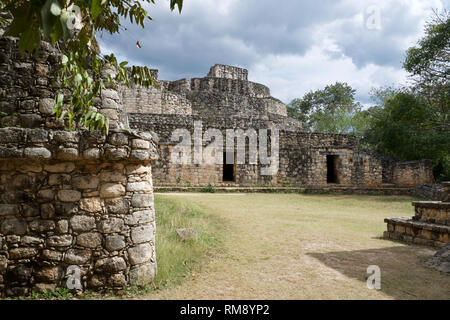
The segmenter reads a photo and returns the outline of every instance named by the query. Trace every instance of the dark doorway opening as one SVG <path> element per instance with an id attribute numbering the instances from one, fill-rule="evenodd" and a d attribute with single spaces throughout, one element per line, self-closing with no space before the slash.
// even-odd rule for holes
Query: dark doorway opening
<path id="1" fill-rule="evenodd" d="M 339 183 L 338 174 L 338 156 L 334 155 L 327 155 L 327 183 L 334 183 L 338 184 Z"/>
<path id="2" fill-rule="evenodd" d="M 226 160 L 226 156 L 227 152 L 224 152 L 223 155 L 223 181 L 226 182 L 234 182 L 235 180 L 235 168 L 234 163 L 232 164 L 228 164 Z M 233 154 L 234 156 L 234 151 Z"/>

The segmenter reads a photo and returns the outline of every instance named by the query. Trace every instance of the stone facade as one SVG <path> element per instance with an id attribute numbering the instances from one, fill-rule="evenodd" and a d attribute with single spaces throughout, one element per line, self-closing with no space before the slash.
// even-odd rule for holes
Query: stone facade
<path id="1" fill-rule="evenodd" d="M 155 241 L 155 215 L 153 203 L 153 188 L 151 176 L 151 161 L 157 158 L 156 146 L 153 135 L 149 132 L 124 130 L 128 125 L 121 99 L 117 91 L 111 88 L 104 90 L 96 105 L 97 110 L 107 115 L 110 120 L 110 134 L 106 137 L 84 131 L 64 131 L 64 122 L 56 120 L 52 113 L 57 86 L 53 84 L 52 69 L 59 57 L 55 50 L 44 42 L 38 57 L 32 59 L 20 57 L 15 39 L 0 38 L 0 172 L 0 296 L 16 296 L 29 294 L 31 290 L 40 291 L 68 287 L 68 279 L 74 285 L 78 279 L 81 286 L 76 285 L 75 289 L 121 289 L 134 284 L 141 285 L 150 283 L 156 272 Z"/>
<path id="2" fill-rule="evenodd" d="M 111 133 L 106 137 L 81 130 L 67 132 L 65 123 L 52 115 L 54 98 L 58 88 L 51 75 L 60 56 L 54 48 L 44 42 L 37 58 L 22 58 L 18 51 L 16 38 L 0 38 L 0 292 L 1 296 L 29 294 L 31 290 L 51 290 L 67 286 L 68 281 L 79 270 L 81 289 L 123 288 L 135 284 L 146 284 L 152 280 L 156 271 L 155 244 L 155 219 L 152 174 L 156 185 L 178 186 L 183 185 L 254 186 L 258 185 L 286 187 L 311 185 L 310 190 L 324 190 L 333 184 L 353 192 L 358 185 L 372 190 L 381 186 L 409 185 L 432 182 L 430 167 L 424 162 L 403 163 L 359 150 L 353 136 L 303 132 L 298 121 L 287 117 L 286 105 L 271 96 L 266 86 L 248 81 L 248 70 L 220 65 L 212 67 L 207 77 L 189 80 L 167 81 L 157 80 L 158 88 L 123 87 L 107 88 L 96 101 L 95 109 L 109 117 Z M 186 129 L 192 136 L 200 122 L 202 135 L 210 128 L 217 128 L 225 137 L 227 129 L 279 131 L 279 167 L 275 175 L 261 175 L 262 164 L 249 164 L 248 156 L 244 165 L 176 165 L 171 162 L 171 153 L 175 145 L 170 136 L 177 129 Z M 232 180 L 225 180 L 224 170 L 232 170 Z M 103 77 L 115 71 L 105 68 Z M 153 69 L 153 76 L 157 79 L 158 73 Z M 251 148 L 247 142 L 243 148 Z M 218 150 L 220 158 L 224 150 Z"/>
<path id="3" fill-rule="evenodd" d="M 441 247 L 450 242 L 450 197 L 450 182 L 443 183 L 445 196 L 442 201 L 421 201 L 412 203 L 415 208 L 415 214 L 412 219 L 406 218 L 399 218 L 385 219 L 388 229 L 384 234 L 385 238 L 423 245 Z"/>
<path id="4" fill-rule="evenodd" d="M 357 142 L 353 136 L 304 132 L 299 121 L 287 117 L 286 106 L 280 101 L 271 97 L 269 87 L 248 81 L 248 71 L 240 68 L 221 65 L 212 67 L 207 77 L 188 80 L 184 79 L 173 82 L 159 81 L 159 89 L 136 89 L 135 94 L 132 89 L 123 90 L 122 95 L 125 102 L 131 95 L 133 99 L 125 103 L 129 118 L 130 127 L 141 130 L 150 130 L 158 133 L 160 159 L 153 165 L 154 183 L 158 188 L 172 186 L 200 186 L 204 185 L 248 187 L 258 185 L 268 185 L 282 187 L 322 186 L 333 185 L 369 187 L 414 187 L 415 185 L 434 182 L 430 160 L 404 162 L 358 149 Z M 280 130 L 279 143 L 279 169 L 277 174 L 272 176 L 264 176 L 260 174 L 262 166 L 248 163 L 234 165 L 234 176 L 232 181 L 225 181 L 223 176 L 224 166 L 219 164 L 209 165 L 188 164 L 180 165 L 172 163 L 171 156 L 177 142 L 171 141 L 172 133 L 177 129 L 187 129 L 193 138 L 195 123 L 202 123 L 202 135 L 210 128 L 219 129 L 225 139 L 227 129 L 255 130 L 276 128 Z M 167 95 L 175 95 L 184 103 L 175 102 L 163 111 Z M 328 176 L 330 170 L 329 165 L 333 165 L 336 177 L 331 182 Z M 194 155 L 194 143 L 190 152 Z M 203 148 L 208 144 L 203 140 Z"/>

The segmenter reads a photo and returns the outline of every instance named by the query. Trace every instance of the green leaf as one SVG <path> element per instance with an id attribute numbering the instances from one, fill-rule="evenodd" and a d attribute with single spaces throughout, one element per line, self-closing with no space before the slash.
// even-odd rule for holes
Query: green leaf
<path id="1" fill-rule="evenodd" d="M 20 38 L 19 45 L 19 50 L 23 56 L 25 52 L 32 54 L 33 54 L 37 52 L 39 48 L 40 44 L 40 35 L 39 28 L 35 25 L 37 24 L 34 24 L 28 28 L 25 32 L 23 32 Z"/>
<path id="2" fill-rule="evenodd" d="M 4 36 L 18 36 L 25 31 L 30 28 L 29 19 L 30 13 L 31 15 L 29 3 L 25 3 L 24 5 L 12 11 L 14 18 L 11 24 L 8 29 L 5 33 Z"/>
<path id="3" fill-rule="evenodd" d="M 54 0 L 47 0 L 45 4 L 42 8 L 40 12 L 41 18 L 41 23 L 45 38 L 49 37 L 53 29 L 53 26 L 56 20 L 56 16 L 51 13 L 51 9 L 50 8 Z"/>
<path id="4" fill-rule="evenodd" d="M 59 3 L 55 0 L 53 0 L 50 7 L 50 12 L 55 16 L 60 16 L 62 12 L 62 9 Z"/>
<path id="5" fill-rule="evenodd" d="M 68 26 L 68 22 L 71 17 L 71 13 L 65 10 L 62 10 L 62 12 L 60 16 L 61 27 L 62 27 L 64 39 L 65 41 L 69 40 L 72 36 L 73 34 L 73 30 L 69 29 Z"/>
<path id="6" fill-rule="evenodd" d="M 102 10 L 102 2 L 104 1 L 98 0 L 92 0 L 91 11 L 92 19 L 94 19 L 95 20 L 101 12 Z"/>
<path id="7" fill-rule="evenodd" d="M 67 65 L 67 64 L 69 60 L 67 56 L 65 55 L 63 55 L 62 58 L 61 62 L 63 66 Z"/>

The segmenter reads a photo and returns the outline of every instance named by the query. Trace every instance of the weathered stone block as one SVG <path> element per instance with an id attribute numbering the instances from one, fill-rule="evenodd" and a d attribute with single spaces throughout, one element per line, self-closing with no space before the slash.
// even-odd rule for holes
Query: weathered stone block
<path id="1" fill-rule="evenodd" d="M 69 224 L 67 220 L 58 220 L 56 224 L 56 232 L 60 234 L 64 234 L 68 232 L 69 228 Z"/>
<path id="2" fill-rule="evenodd" d="M 145 264 L 133 267 L 130 271 L 130 283 L 133 285 L 144 286 L 149 284 L 154 279 L 156 271 L 156 265 L 152 263 L 147 263 Z"/>
<path id="3" fill-rule="evenodd" d="M 134 194 L 132 197 L 131 203 L 133 207 L 138 208 L 144 208 L 153 206 L 153 196 L 149 194 Z"/>
<path id="4" fill-rule="evenodd" d="M 55 250 L 44 249 L 41 254 L 41 259 L 51 261 L 62 261 L 63 253 Z"/>
<path id="5" fill-rule="evenodd" d="M 132 142 L 132 148 L 139 149 L 149 149 L 150 147 L 150 142 L 145 140 L 137 139 L 133 139 Z"/>
<path id="6" fill-rule="evenodd" d="M 50 201 L 54 200 L 55 194 L 55 192 L 54 191 L 50 189 L 45 189 L 47 190 L 40 190 L 37 194 L 38 199 L 45 201 Z"/>
<path id="7" fill-rule="evenodd" d="M 27 222 L 24 220 L 13 217 L 15 218 L 11 218 L 5 219 L 1 225 L 0 230 L 3 235 L 13 234 L 16 235 L 25 235 L 27 232 Z"/>
<path id="8" fill-rule="evenodd" d="M 94 249 L 99 247 L 101 246 L 103 237 L 100 233 L 92 232 L 88 233 L 84 233 L 77 236 L 77 244 L 83 247 L 88 248 Z"/>
<path id="9" fill-rule="evenodd" d="M 33 288 L 33 291 L 40 293 L 48 292 L 52 292 L 56 291 L 57 285 L 56 283 L 51 284 L 47 283 L 36 283 Z"/>
<path id="10" fill-rule="evenodd" d="M 100 175 L 100 180 L 103 182 L 120 182 L 124 183 L 126 182 L 126 178 L 124 174 L 122 172 L 116 171 L 102 171 Z"/>
<path id="11" fill-rule="evenodd" d="M 128 145 L 128 137 L 126 134 L 120 133 L 114 133 L 116 134 L 111 134 L 108 138 L 109 143 L 116 146 L 121 146 Z"/>
<path id="12" fill-rule="evenodd" d="M 35 232 L 41 232 L 39 233 L 50 231 L 55 229 L 55 222 L 51 220 L 34 220 L 30 222 L 29 225 L 30 230 L 34 231 Z"/>
<path id="13" fill-rule="evenodd" d="M 17 215 L 19 212 L 19 206 L 15 204 L 0 204 L 0 216 Z"/>
<path id="14" fill-rule="evenodd" d="M 127 282 L 126 279 L 125 275 L 122 273 L 116 273 L 118 274 L 114 274 L 109 277 L 107 282 L 109 286 L 114 287 L 121 287 L 125 286 Z"/>
<path id="15" fill-rule="evenodd" d="M 52 236 L 47 239 L 47 245 L 51 247 L 67 247 L 72 245 L 73 237 L 70 235 L 58 235 L 56 236 Z"/>
<path id="16" fill-rule="evenodd" d="M 148 226 L 143 226 L 135 227 L 131 229 L 131 238 L 133 242 L 133 243 L 137 244 L 151 241 L 154 242 L 154 230 L 152 226 L 150 225 L 146 225 Z"/>
<path id="17" fill-rule="evenodd" d="M 35 277 L 36 281 L 41 282 L 55 282 L 59 280 L 62 274 L 61 270 L 60 268 L 56 266 L 51 266 L 53 267 L 45 267 L 35 272 Z"/>
<path id="18" fill-rule="evenodd" d="M 118 214 L 127 214 L 129 210 L 129 205 L 127 200 L 123 198 L 112 198 L 114 199 L 109 199 L 105 200 L 105 202 L 106 208 L 109 213 Z"/>
<path id="19" fill-rule="evenodd" d="M 81 198 L 81 192 L 80 192 L 76 190 L 60 190 L 58 193 L 58 199 L 63 202 L 76 202 L 80 200 Z"/>
<path id="20" fill-rule="evenodd" d="M 31 258 L 37 255 L 38 254 L 38 250 L 34 248 L 17 248 L 15 249 L 11 249 L 9 253 L 9 258 L 12 260 L 24 259 Z"/>
<path id="21" fill-rule="evenodd" d="M 95 189 L 97 188 L 99 183 L 99 179 L 97 177 L 91 176 L 80 176 L 73 178 L 73 185 L 75 188 L 83 190 L 88 189 Z"/>
<path id="22" fill-rule="evenodd" d="M 99 198 L 93 197 L 95 198 L 84 198 L 80 200 L 80 209 L 87 212 L 92 213 L 101 212 L 102 210 L 102 200 Z"/>
<path id="23" fill-rule="evenodd" d="M 100 193 L 100 197 L 103 198 L 114 198 L 119 197 L 125 195 L 125 190 L 124 186 L 120 184 L 109 183 L 101 186 Z"/>
<path id="24" fill-rule="evenodd" d="M 68 264 L 75 265 L 82 265 L 88 263 L 91 258 L 92 255 L 90 250 L 75 249 L 71 249 L 66 252 L 64 259 L 64 262 Z"/>
<path id="25" fill-rule="evenodd" d="M 90 231 L 96 227 L 96 222 L 94 217 L 88 216 L 76 215 L 78 216 L 73 216 L 70 220 L 70 224 L 72 229 L 77 232 L 85 232 Z"/>
<path id="26" fill-rule="evenodd" d="M 95 271 L 99 273 L 115 273 L 126 269 L 126 265 L 125 260 L 121 257 L 114 257 L 112 258 L 107 258 L 99 260 L 95 263 Z"/>
<path id="27" fill-rule="evenodd" d="M 124 220 L 126 225 L 132 225 L 143 224 L 148 223 L 154 221 L 154 215 L 153 211 L 149 210 L 146 210 L 142 211 L 138 211 L 126 216 Z"/>
<path id="28" fill-rule="evenodd" d="M 143 182 L 132 182 L 127 184 L 127 191 L 134 192 L 148 192 L 152 191 L 152 186 L 149 182 L 145 181 Z"/>
<path id="29" fill-rule="evenodd" d="M 48 149 L 44 148 L 26 148 L 24 151 L 24 157 L 28 158 L 37 159 L 47 159 L 51 158 L 52 154 L 51 153 Z"/>
<path id="30" fill-rule="evenodd" d="M 44 98 L 39 101 L 39 110 L 42 114 L 47 115 L 51 115 L 53 111 L 54 105 L 54 100 L 49 98 Z"/>
<path id="31" fill-rule="evenodd" d="M 128 253 L 131 264 L 134 265 L 142 264 L 148 262 L 150 262 L 153 256 L 153 248 L 150 244 L 146 243 L 147 244 L 142 244 L 128 249 Z"/>
<path id="32" fill-rule="evenodd" d="M 121 232 L 124 226 L 124 222 L 122 219 L 116 218 L 110 218 L 107 220 L 102 220 L 99 224 L 98 229 L 103 233 L 107 234 L 112 233 L 116 233 Z"/>
<path id="33" fill-rule="evenodd" d="M 60 148 L 57 152 L 56 158 L 60 160 L 66 160 L 70 161 L 72 160 L 76 160 L 79 156 L 78 150 L 74 148 Z"/>
<path id="34" fill-rule="evenodd" d="M 40 213 L 42 218 L 45 219 L 50 219 L 55 217 L 55 209 L 52 203 L 45 203 L 40 206 Z M 38 213 L 39 215 L 39 211 L 37 211 Z"/>
<path id="35" fill-rule="evenodd" d="M 27 246 L 33 246 L 37 245 L 45 243 L 44 242 L 44 240 L 40 238 L 31 236 L 23 236 L 21 240 L 21 244 Z"/>
<path id="36" fill-rule="evenodd" d="M 71 162 L 65 162 L 61 163 L 57 163 L 52 165 L 48 164 L 44 166 L 44 170 L 53 173 L 68 173 L 72 172 L 75 168 L 75 164 Z"/>
<path id="37" fill-rule="evenodd" d="M 125 248 L 126 245 L 123 236 L 115 235 L 111 235 L 113 236 L 106 236 L 106 246 L 107 250 L 113 252 L 113 251 L 117 251 L 122 249 Z"/>

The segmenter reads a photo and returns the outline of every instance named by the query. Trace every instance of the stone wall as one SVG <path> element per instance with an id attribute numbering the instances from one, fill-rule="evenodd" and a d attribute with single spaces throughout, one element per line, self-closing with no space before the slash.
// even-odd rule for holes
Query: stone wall
<path id="1" fill-rule="evenodd" d="M 400 185 L 411 186 L 416 186 L 414 185 L 433 183 L 434 181 L 432 166 L 432 160 L 422 160 L 420 161 L 397 162 L 394 167 L 393 172 L 393 183 Z"/>
<path id="2" fill-rule="evenodd" d="M 440 201 L 443 200 L 444 194 L 444 189 L 442 185 L 440 184 L 420 184 L 422 185 L 417 185 L 414 189 L 414 194 L 422 197 L 428 200 L 436 201 Z"/>
<path id="3" fill-rule="evenodd" d="M 210 68 L 210 72 L 208 73 L 208 77 L 212 77 L 230 79 L 247 81 L 248 79 L 248 70 L 236 67 L 225 65 L 216 64 L 216 65 Z"/>
<path id="4" fill-rule="evenodd" d="M 157 158 L 157 148 L 152 133 L 127 130 L 128 119 L 117 91 L 110 88 L 102 91 L 101 99 L 97 99 L 95 108 L 110 118 L 110 134 L 106 137 L 84 131 L 66 131 L 64 121 L 56 120 L 52 113 L 54 97 L 58 87 L 54 83 L 51 73 L 59 58 L 58 51 L 43 42 L 38 58 L 21 58 L 17 49 L 17 39 L 0 38 L 0 175 L 0 296 L 27 295 L 33 290 L 39 291 L 67 287 L 67 280 L 74 270 L 79 270 L 82 289 L 122 288 L 135 284 L 148 284 L 154 277 L 156 270 L 154 234 L 155 230 L 155 214 L 153 204 L 153 187 L 151 177 L 151 161 Z"/>
<path id="5" fill-rule="evenodd" d="M 411 203 L 415 208 L 415 215 L 411 218 L 391 218 L 385 219 L 387 226 L 387 231 L 383 233 L 386 239 L 398 240 L 409 243 L 438 247 L 442 247 L 450 242 L 450 182 L 443 182 L 443 194 L 442 201 L 418 201 Z"/>
<path id="6" fill-rule="evenodd" d="M 247 70 L 233 67 L 219 65 L 212 68 L 209 75 L 203 78 L 195 78 L 190 81 L 186 79 L 171 81 L 157 80 L 158 88 L 142 88 L 136 85 L 129 88 L 122 87 L 119 91 L 127 113 L 172 114 L 188 115 L 192 114 L 203 115 L 209 114 L 217 117 L 234 115 L 239 116 L 260 116 L 278 115 L 287 118 L 287 107 L 278 99 L 271 97 L 269 88 L 261 84 L 247 81 Z"/>
<path id="7" fill-rule="evenodd" d="M 338 159 L 339 185 L 381 186 L 382 174 L 383 169 L 381 161 L 377 158 L 358 150 L 356 139 L 352 136 L 300 132 L 293 127 L 283 127 L 285 119 L 276 117 L 265 120 L 256 118 L 231 117 L 215 118 L 208 116 L 157 115 L 153 114 L 129 114 L 129 121 L 132 128 L 144 131 L 150 130 L 158 133 L 160 158 L 154 164 L 153 168 L 155 185 L 203 185 L 212 184 L 217 185 L 230 184 L 230 182 L 223 182 L 222 177 L 223 165 L 217 165 L 201 166 L 197 165 L 179 165 L 171 163 L 171 155 L 173 148 L 177 143 L 171 141 L 171 135 L 177 129 L 187 129 L 193 137 L 194 131 L 194 122 L 202 122 L 202 133 L 211 128 L 220 129 L 225 139 L 227 129 L 240 128 L 244 130 L 251 129 L 264 129 L 276 127 L 280 129 L 279 171 L 275 176 L 262 176 L 260 172 L 261 166 L 248 164 L 248 155 L 245 164 L 236 164 L 235 169 L 235 185 L 246 186 L 268 184 L 281 186 L 327 185 L 327 155 L 334 155 Z M 190 145 L 192 158 L 194 153 L 194 146 Z M 246 149 L 248 154 L 248 141 Z"/>

